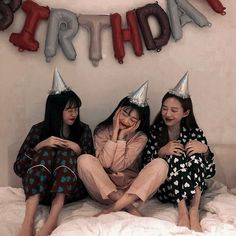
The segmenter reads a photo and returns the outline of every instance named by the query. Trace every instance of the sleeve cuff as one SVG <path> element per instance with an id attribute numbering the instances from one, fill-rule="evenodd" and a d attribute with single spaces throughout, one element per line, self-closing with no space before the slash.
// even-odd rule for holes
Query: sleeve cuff
<path id="1" fill-rule="evenodd" d="M 115 151 L 117 147 L 117 143 L 112 141 L 113 140 L 108 140 L 105 145 L 107 149 Z"/>
<path id="2" fill-rule="evenodd" d="M 117 148 L 125 148 L 126 146 L 126 141 L 124 140 L 117 140 Z"/>
<path id="3" fill-rule="evenodd" d="M 32 148 L 30 148 L 26 153 L 25 151 L 24 155 L 27 159 L 31 159 L 32 160 L 35 155 L 37 152 L 37 151 Z"/>
<path id="4" fill-rule="evenodd" d="M 206 162 L 207 163 L 212 162 L 214 155 L 208 147 L 208 151 L 204 154 L 205 153 L 202 154 Z"/>

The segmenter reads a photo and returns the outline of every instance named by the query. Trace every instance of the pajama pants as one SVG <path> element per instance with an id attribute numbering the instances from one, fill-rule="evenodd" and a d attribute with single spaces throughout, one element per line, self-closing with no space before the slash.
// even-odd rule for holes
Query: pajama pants
<path id="1" fill-rule="evenodd" d="M 78 161 L 78 173 L 80 177 L 87 189 L 91 197 L 101 203 L 106 204 L 110 204 L 111 202 L 108 196 L 110 193 L 118 191 L 119 189 L 116 184 L 110 179 L 109 174 L 105 171 L 103 167 L 97 158 L 89 154 L 85 154 L 81 155 Z M 160 185 L 164 182 L 167 177 L 168 171 L 168 166 L 166 162 L 162 159 L 155 159 L 146 166 L 140 172 L 131 182 L 129 187 L 126 192 L 127 193 L 136 195 L 143 201 L 147 200 L 150 197 L 155 193 Z"/>
<path id="2" fill-rule="evenodd" d="M 161 185 L 156 195 L 159 200 L 163 202 L 179 203 L 182 199 L 186 199 L 188 204 L 195 194 L 195 188 L 198 186 L 202 192 L 208 187 L 206 186 L 205 179 L 214 176 L 215 172 L 214 166 L 211 169 L 211 165 L 207 166 L 201 154 L 195 154 L 189 157 L 188 158 L 185 154 L 181 156 L 170 155 L 165 158 L 169 166 L 169 171 L 167 180 Z"/>
<path id="3" fill-rule="evenodd" d="M 66 195 L 65 202 L 71 202 L 76 200 L 81 199 L 87 196 L 87 192 L 82 182 L 79 178 L 77 172 L 77 157 L 73 150 L 69 149 L 62 148 L 58 149 L 49 147 L 44 147 L 39 150 L 32 159 L 31 167 L 28 169 L 26 174 L 23 179 L 23 186 L 25 194 L 27 199 L 31 196 L 36 194 L 40 194 L 40 203 L 44 204 L 49 205 L 57 193 L 63 193 Z"/>

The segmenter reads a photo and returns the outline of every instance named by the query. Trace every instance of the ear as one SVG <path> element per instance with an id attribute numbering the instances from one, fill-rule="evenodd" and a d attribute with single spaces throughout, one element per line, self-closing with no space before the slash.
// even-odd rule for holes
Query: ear
<path id="1" fill-rule="evenodd" d="M 190 111 L 189 109 L 185 112 L 184 113 L 184 117 L 187 117 L 189 115 Z"/>

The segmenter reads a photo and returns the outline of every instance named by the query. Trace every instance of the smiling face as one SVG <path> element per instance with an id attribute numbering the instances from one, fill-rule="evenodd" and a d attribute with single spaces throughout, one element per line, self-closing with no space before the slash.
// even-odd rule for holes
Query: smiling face
<path id="1" fill-rule="evenodd" d="M 133 109 L 130 107 L 123 107 L 121 111 L 119 120 L 119 125 L 120 129 L 126 129 L 136 124 L 139 120 L 139 116 L 138 112 L 134 109 Z"/>
<path id="2" fill-rule="evenodd" d="M 180 102 L 175 98 L 173 97 L 169 97 L 163 102 L 161 110 L 162 117 L 165 123 L 168 127 L 171 127 L 180 126 L 181 120 L 189 114 L 189 110 L 185 111 L 184 111 L 182 106 Z"/>
<path id="3" fill-rule="evenodd" d="M 63 122 L 64 124 L 69 126 L 74 124 L 75 121 L 78 116 L 79 112 L 79 111 L 78 107 L 74 104 L 74 106 L 72 105 L 71 107 L 69 103 L 68 102 L 63 111 Z"/>

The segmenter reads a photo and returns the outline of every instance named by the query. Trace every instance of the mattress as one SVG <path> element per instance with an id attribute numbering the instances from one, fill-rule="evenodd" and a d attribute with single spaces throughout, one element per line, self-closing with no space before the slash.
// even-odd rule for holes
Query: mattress
<path id="1" fill-rule="evenodd" d="M 80 235 L 87 236 L 93 235 L 102 236 L 125 236 L 129 235 L 134 236 L 148 235 L 152 236 L 187 235 L 231 236 L 236 235 L 236 189 L 229 190 L 225 185 L 215 180 L 208 180 L 209 187 L 202 197 L 201 205 L 200 209 L 201 225 L 204 232 L 200 233 L 195 232 L 183 227 L 176 226 L 178 216 L 176 207 L 171 204 L 163 204 L 154 198 L 140 205 L 140 210 L 146 217 L 137 217 L 123 211 L 108 214 L 97 217 L 92 217 L 104 207 L 98 203 L 89 198 L 69 204 L 64 206 L 59 218 L 58 227 L 52 232 L 51 236 L 76 236 Z M 24 217 L 25 205 L 24 194 L 22 188 L 2 187 L 0 189 L 0 235 L 9 236 L 16 236 Z M 43 224 L 48 214 L 49 208 L 45 206 L 40 205 L 37 212 L 35 220 L 35 230 L 37 231 Z"/>

